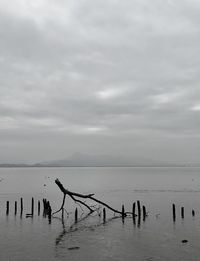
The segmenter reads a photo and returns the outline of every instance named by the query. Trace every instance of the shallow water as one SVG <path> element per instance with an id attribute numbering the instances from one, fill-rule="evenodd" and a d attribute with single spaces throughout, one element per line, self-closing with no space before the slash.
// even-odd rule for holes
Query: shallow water
<path id="1" fill-rule="evenodd" d="M 89 260 L 144 260 L 148 261 L 155 260 L 198 260 L 200 253 L 199 243 L 200 239 L 200 168 L 195 168 L 0 168 L 0 260 Z M 81 193 L 95 193 L 95 196 L 116 208 L 120 209 L 123 203 L 127 211 L 131 211 L 133 201 L 140 200 L 146 207 L 149 215 L 145 221 L 131 218 L 126 218 L 123 223 L 121 218 L 108 220 L 114 216 L 111 212 L 107 212 L 107 223 L 103 224 L 102 218 L 95 214 L 79 223 L 70 230 L 69 227 L 74 223 L 74 212 L 75 206 L 71 200 L 67 199 L 65 207 L 69 213 L 69 217 L 65 216 L 64 223 L 60 218 L 60 213 L 49 224 L 48 220 L 37 214 L 37 206 L 35 206 L 35 213 L 33 218 L 26 218 L 26 213 L 30 213 L 31 198 L 34 197 L 35 203 L 45 197 L 50 200 L 53 210 L 57 210 L 62 202 L 62 194 L 54 182 L 57 177 L 67 189 Z M 19 201 L 22 196 L 24 201 L 24 209 L 22 218 L 19 213 L 14 216 L 14 201 Z M 175 224 L 172 219 L 172 202 L 177 205 L 177 218 Z M 180 206 L 185 206 L 185 219 L 180 218 Z M 10 214 L 6 216 L 6 200 L 10 200 Z M 86 209 L 83 213 L 79 207 L 79 219 L 88 213 Z M 192 209 L 195 209 L 195 218 L 191 215 Z M 188 243 L 182 243 L 182 239 L 187 239 Z"/>

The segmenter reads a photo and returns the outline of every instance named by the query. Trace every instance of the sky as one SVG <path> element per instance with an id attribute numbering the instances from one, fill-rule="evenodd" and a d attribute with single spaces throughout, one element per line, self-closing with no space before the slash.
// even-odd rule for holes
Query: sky
<path id="1" fill-rule="evenodd" d="M 154 160 L 159 162 L 198 163 L 200 152 L 200 9 L 200 1 L 196 0 L 78 0 L 0 0 L 0 162 L 29 162 L 65 158 L 74 153 L 103 154 L 127 157 L 133 160 L 137 158 Z"/>

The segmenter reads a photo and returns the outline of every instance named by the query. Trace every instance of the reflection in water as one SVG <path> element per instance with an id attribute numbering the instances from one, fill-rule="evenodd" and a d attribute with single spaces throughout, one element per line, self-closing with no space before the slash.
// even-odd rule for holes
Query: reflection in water
<path id="1" fill-rule="evenodd" d="M 132 218 L 133 218 L 133 225 L 135 228 L 136 224 L 136 218 L 134 214 Z"/>
<path id="2" fill-rule="evenodd" d="M 90 213 L 87 214 L 87 215 L 82 218 L 77 221 L 79 222 L 75 222 L 70 226 L 68 228 L 66 227 L 64 218 L 53 217 L 61 221 L 62 225 L 62 230 L 61 232 L 57 237 L 55 241 L 55 245 L 57 246 L 62 242 L 64 237 L 66 234 L 74 232 L 78 230 L 77 223 L 81 223 L 82 222 L 86 219 L 92 214 Z"/>
<path id="3" fill-rule="evenodd" d="M 1 260 L 34 260 L 49 260 L 53 261 L 64 260 L 93 260 L 98 261 L 107 260 L 111 261 L 128 260 L 151 260 L 199 260 L 199 243 L 200 239 L 199 222 L 199 213 L 196 211 L 196 219 L 192 218 L 191 208 L 199 209 L 199 199 L 200 169 L 172 168 L 157 169 L 153 168 L 88 168 L 71 168 L 47 169 L 1 169 L 1 176 L 4 175 L 6 182 L 1 182 L 0 229 Z M 143 222 L 143 217 L 126 218 L 125 225 L 121 225 L 121 220 L 114 222 L 107 215 L 105 225 L 102 218 L 88 218 L 87 222 L 79 223 L 70 229 L 70 220 L 66 218 L 58 223 L 53 218 L 50 226 L 44 218 L 27 218 L 24 212 L 22 220 L 14 219 L 13 206 L 10 210 L 9 216 L 6 217 L 6 201 L 9 200 L 12 205 L 17 198 L 24 197 L 24 208 L 29 210 L 30 200 L 33 195 L 37 200 L 48 196 L 53 203 L 55 209 L 60 202 L 60 196 L 53 182 L 48 184 L 46 188 L 37 185 L 42 183 L 46 173 L 54 178 L 58 177 L 70 186 L 85 193 L 94 189 L 98 195 L 116 207 L 120 207 L 122 197 L 125 205 L 132 205 L 133 198 L 137 198 L 146 203 L 151 214 L 145 220 L 145 226 Z M 180 214 L 178 210 L 175 224 L 172 219 L 172 202 L 181 207 L 184 202 L 184 208 L 189 209 L 185 216 L 184 221 L 180 219 Z M 181 240 L 187 239 L 189 243 L 183 246 Z M 191 182 L 191 177 L 195 178 L 196 182 Z M 75 207 L 69 204 L 69 210 Z M 103 225 L 99 230 L 95 227 Z M 69 252 L 75 248 L 80 250 Z"/>
<path id="4" fill-rule="evenodd" d="M 138 215 L 138 220 L 137 227 L 140 228 L 141 224 L 141 215 Z"/>
<path id="5" fill-rule="evenodd" d="M 106 225 L 113 220 L 121 218 L 121 216 L 115 216 L 110 218 L 105 221 L 105 220 L 102 221 L 100 216 L 98 214 L 96 215 L 92 215 L 92 213 L 88 213 L 88 214 L 79 219 L 78 222 L 74 222 L 72 225 L 68 226 L 66 226 L 65 221 L 65 219 L 63 218 L 54 217 L 54 219 L 57 219 L 61 221 L 62 226 L 62 230 L 56 238 L 55 241 L 56 250 L 61 244 L 61 243 L 65 241 L 65 236 L 66 234 L 70 234 L 77 231 L 81 231 L 86 229 L 93 230 L 98 227 L 104 225 Z M 99 219 L 97 221 L 95 218 L 95 224 L 91 223 L 93 224 L 86 225 L 85 222 L 81 227 L 81 223 L 82 223 L 88 219 L 89 217 L 93 217 L 94 218 L 99 217 Z M 124 222 L 124 218 L 123 217 L 122 222 Z"/>
<path id="6" fill-rule="evenodd" d="M 64 219 L 56 217 L 53 217 L 60 220 L 62 224 L 62 231 L 58 236 L 55 241 L 55 244 L 56 246 L 60 243 L 67 232 L 64 221 Z"/>

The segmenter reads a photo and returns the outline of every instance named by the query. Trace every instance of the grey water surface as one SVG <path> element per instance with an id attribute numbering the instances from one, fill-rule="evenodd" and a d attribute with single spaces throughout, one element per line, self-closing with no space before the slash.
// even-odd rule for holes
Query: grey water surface
<path id="1" fill-rule="evenodd" d="M 69 260 L 93 260 L 98 261 L 109 260 L 113 261 L 124 260 L 146 261 L 169 260 L 198 260 L 200 253 L 200 168 L 101 168 L 0 168 L 0 260 L 6 261 Z M 58 210 L 62 202 L 62 193 L 54 182 L 57 177 L 67 189 L 81 193 L 95 193 L 95 197 L 118 209 L 124 204 L 126 211 L 131 211 L 133 202 L 138 200 L 147 207 L 148 215 L 145 221 L 127 217 L 123 223 L 121 218 L 113 219 L 113 213 L 107 211 L 107 221 L 104 225 L 100 213 L 102 209 L 74 225 L 74 210 L 77 206 L 67 197 L 65 206 L 67 213 L 63 221 L 59 212 L 53 219 L 50 224 L 47 218 L 43 218 L 42 213 L 38 216 L 37 209 L 37 201 L 46 198 L 50 200 L 53 210 Z M 21 196 L 24 201 L 24 213 L 21 217 L 18 205 L 18 214 L 14 216 L 14 201 L 20 202 Z M 33 218 L 26 218 L 26 213 L 30 213 L 32 196 L 35 200 L 35 210 Z M 172 218 L 172 203 L 176 203 L 177 213 L 176 223 Z M 87 213 L 87 209 L 81 209 L 78 205 L 79 219 L 83 218 Z M 185 219 L 180 219 L 180 206 L 185 206 Z M 6 216 L 6 200 L 10 200 L 10 213 Z M 192 216 L 192 209 L 195 209 L 195 217 Z M 184 244 L 182 240 L 188 240 Z"/>

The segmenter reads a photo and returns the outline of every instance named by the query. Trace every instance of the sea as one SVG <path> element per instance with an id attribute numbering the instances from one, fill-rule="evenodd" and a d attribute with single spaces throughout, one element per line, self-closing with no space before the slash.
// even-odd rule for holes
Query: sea
<path id="1" fill-rule="evenodd" d="M 200 168 L 196 167 L 58 167 L 41 167 L 28 168 L 0 168 L 0 261 L 57 261 L 61 260 L 80 261 L 127 261 L 131 260 L 138 261 L 189 261 L 195 261 L 200 260 Z M 64 219 L 59 212 L 50 219 L 43 216 L 42 201 L 45 197 L 50 202 L 53 212 L 57 211 L 62 206 L 63 194 L 55 182 L 57 178 L 67 190 L 77 193 L 86 194 L 94 193 L 95 198 L 120 211 L 124 204 L 125 211 L 132 212 L 134 202 L 140 201 L 141 207 L 145 206 L 147 213 L 145 218 L 134 217 L 130 214 L 124 219 L 106 208 L 106 221 L 102 215 L 103 208 L 99 203 L 81 199 L 96 210 L 90 216 L 87 209 L 67 196 L 65 202 Z M 31 213 L 32 198 L 34 198 L 34 212 L 33 216 L 26 215 Z M 172 213 L 172 203 L 176 208 L 176 218 L 174 219 Z M 78 208 L 78 221 L 76 224 L 74 211 Z M 23 198 L 23 212 L 20 211 L 20 202 Z M 9 200 L 9 213 L 6 213 L 6 204 Z M 38 214 L 38 200 L 41 204 L 41 210 Z M 181 216 L 181 207 L 184 207 L 184 217 Z M 15 213 L 15 200 L 17 204 L 17 213 Z"/>

